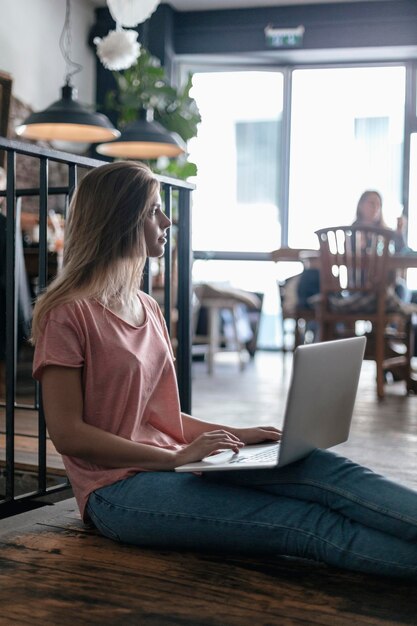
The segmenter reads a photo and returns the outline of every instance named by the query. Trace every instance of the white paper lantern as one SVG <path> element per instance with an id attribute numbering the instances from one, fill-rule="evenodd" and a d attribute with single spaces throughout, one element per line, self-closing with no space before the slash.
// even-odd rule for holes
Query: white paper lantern
<path id="1" fill-rule="evenodd" d="M 117 71 L 129 68 L 135 63 L 140 53 L 140 45 L 137 41 L 138 34 L 136 31 L 120 29 L 115 31 L 111 31 L 103 38 L 96 37 L 93 42 L 97 47 L 97 53 L 101 62 L 106 69 Z"/>
<path id="2" fill-rule="evenodd" d="M 126 27 L 133 27 L 147 20 L 154 11 L 159 3 L 159 0 L 106 0 L 111 14 L 116 23 Z"/>

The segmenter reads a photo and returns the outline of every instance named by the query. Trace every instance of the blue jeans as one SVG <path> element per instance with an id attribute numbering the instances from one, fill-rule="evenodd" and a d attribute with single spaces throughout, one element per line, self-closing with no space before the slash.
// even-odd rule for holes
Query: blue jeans
<path id="1" fill-rule="evenodd" d="M 142 546 L 174 550 L 181 549 L 253 555 L 285 555 L 314 559 L 336 566 L 364 572 L 417 578 L 417 493 L 329 451 L 316 450 L 306 458 L 283 468 L 212 473 L 201 476 L 171 472 L 144 472 L 97 490 L 90 495 L 87 510 L 95 526 L 106 536 L 115 540 Z"/>

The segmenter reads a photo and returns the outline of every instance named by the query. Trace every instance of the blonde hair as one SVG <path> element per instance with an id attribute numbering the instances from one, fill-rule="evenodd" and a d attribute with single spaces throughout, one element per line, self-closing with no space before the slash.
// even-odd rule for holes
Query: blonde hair
<path id="1" fill-rule="evenodd" d="M 82 298 L 96 298 L 106 305 L 127 305 L 134 313 L 138 304 L 136 295 L 138 291 L 146 258 L 146 247 L 144 235 L 144 223 L 147 212 L 155 194 L 159 189 L 159 183 L 146 165 L 135 162 L 115 162 L 98 167 L 90 171 L 79 184 L 70 206 L 65 235 L 64 262 L 62 272 L 38 299 L 34 310 L 31 342 L 35 343 L 41 331 L 45 316 L 53 307 Z"/>

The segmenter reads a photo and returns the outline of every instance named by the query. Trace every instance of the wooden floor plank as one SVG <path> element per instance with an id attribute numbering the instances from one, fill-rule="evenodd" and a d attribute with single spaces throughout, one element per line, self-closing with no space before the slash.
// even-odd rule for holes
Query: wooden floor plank
<path id="1" fill-rule="evenodd" d="M 71 624 L 78 615 L 86 615 L 92 623 L 125 623 L 129 615 L 141 623 L 158 618 L 160 623 L 228 624 L 232 625 L 280 623 L 339 625 L 391 623 L 415 624 L 415 604 L 410 598 L 412 586 L 390 581 L 388 601 L 386 588 L 362 589 L 370 582 L 359 576 L 340 574 L 335 585 L 335 571 L 330 574 L 325 567 L 288 563 L 286 559 L 270 562 L 242 559 L 226 559 L 180 553 L 154 553 L 124 546 L 108 547 L 109 542 L 100 537 L 76 537 L 45 531 L 41 537 L 28 534 L 25 539 L 2 547 L 0 578 L 0 600 L 14 598 L 10 610 L 3 611 L 3 616 L 24 617 L 29 615 L 45 624 Z"/>
<path id="2" fill-rule="evenodd" d="M 73 499 L 57 517 L 52 506 L 38 513 L 40 522 L 28 524 L 17 530 L 10 529 L 0 535 L 0 603 L 2 608 L 0 623 L 42 624 L 46 626 L 84 624 L 169 624 L 205 626 L 266 626 L 270 624 L 325 626 L 375 626 L 385 624 L 399 625 L 416 624 L 416 604 L 412 582 L 349 573 L 306 561 L 286 558 L 270 559 L 242 558 L 231 556 L 148 550 L 118 544 L 102 537 L 83 525 L 74 511 L 75 507 Z"/>

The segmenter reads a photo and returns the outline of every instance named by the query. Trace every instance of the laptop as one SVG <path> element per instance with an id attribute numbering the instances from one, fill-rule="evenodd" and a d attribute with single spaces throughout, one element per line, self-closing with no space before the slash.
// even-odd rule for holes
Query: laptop
<path id="1" fill-rule="evenodd" d="M 277 442 L 244 446 L 239 452 L 225 450 L 206 457 L 202 461 L 185 464 L 174 468 L 178 472 L 196 472 L 221 471 L 280 467 L 301 459 L 317 448 L 326 449 L 344 442 L 348 439 L 366 341 L 365 337 L 351 338 L 299 346 L 294 352 L 291 380 L 285 410 L 281 441 Z"/>

